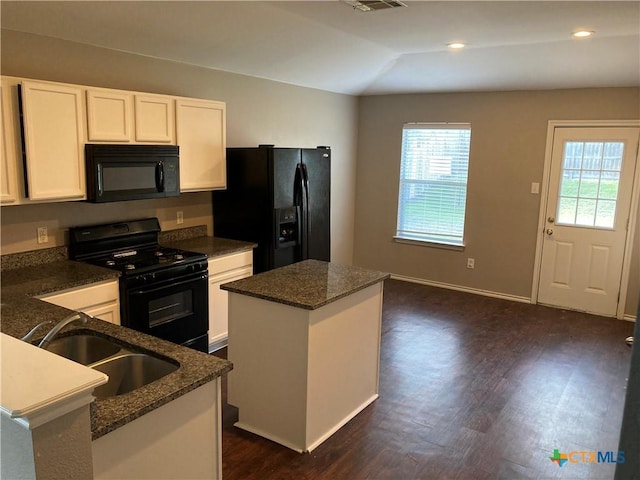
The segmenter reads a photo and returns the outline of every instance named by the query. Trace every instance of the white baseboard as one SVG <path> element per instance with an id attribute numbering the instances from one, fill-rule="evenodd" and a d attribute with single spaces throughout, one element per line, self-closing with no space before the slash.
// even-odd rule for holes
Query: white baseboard
<path id="1" fill-rule="evenodd" d="M 527 303 L 531 304 L 532 302 L 530 297 L 519 296 L 469 287 L 462 286 L 427 280 L 418 278 L 395 274 L 391 274 L 391 278 L 393 279 L 431 286 L 480 295 L 523 303 Z M 627 321 L 636 322 L 636 316 L 624 314 L 623 320 Z"/>
<path id="2" fill-rule="evenodd" d="M 531 303 L 531 299 L 528 297 L 519 296 L 497 292 L 456 285 L 433 281 L 412 277 L 394 274 L 390 274 L 392 279 L 400 280 L 415 283 L 442 288 L 480 295 L 523 303 Z"/>

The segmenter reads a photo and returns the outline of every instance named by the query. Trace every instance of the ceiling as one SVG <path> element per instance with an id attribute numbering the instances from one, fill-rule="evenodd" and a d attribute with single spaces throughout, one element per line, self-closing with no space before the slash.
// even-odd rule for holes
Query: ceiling
<path id="1" fill-rule="evenodd" d="M 42 2 L 2 0 L 0 21 L 3 28 L 57 38 L 340 93 L 359 95 L 399 93 L 542 89 L 612 86 L 640 86 L 640 1 L 541 1 L 537 2 L 517 1 L 405 1 L 407 8 L 362 12 L 338 0 L 312 1 L 100 1 Z M 569 34 L 578 29 L 594 30 L 595 36 L 582 40 L 573 39 Z M 454 41 L 467 43 L 467 48 L 452 52 L 446 45 Z"/>

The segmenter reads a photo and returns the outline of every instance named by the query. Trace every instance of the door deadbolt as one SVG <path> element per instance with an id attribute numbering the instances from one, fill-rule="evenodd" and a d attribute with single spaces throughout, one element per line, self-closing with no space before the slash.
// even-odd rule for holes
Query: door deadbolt
<path id="1" fill-rule="evenodd" d="M 553 233 L 553 229 L 549 228 L 547 229 L 546 230 L 546 234 L 548 235 L 552 235 Z"/>
<path id="2" fill-rule="evenodd" d="M 553 223 L 555 222 L 555 218 L 550 216 L 550 218 L 549 216 L 547 220 L 549 223 Z"/>

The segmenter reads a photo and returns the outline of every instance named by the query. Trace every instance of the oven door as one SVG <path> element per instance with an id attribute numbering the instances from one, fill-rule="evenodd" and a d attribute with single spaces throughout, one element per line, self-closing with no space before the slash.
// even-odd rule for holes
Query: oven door
<path id="1" fill-rule="evenodd" d="M 172 342 L 189 346 L 199 349 L 196 345 L 201 344 L 200 337 L 206 338 L 208 329 L 208 272 L 199 272 L 198 273 L 162 282 L 134 288 L 125 288 L 126 302 L 126 312 L 124 312 L 123 325 L 128 327 Z"/>

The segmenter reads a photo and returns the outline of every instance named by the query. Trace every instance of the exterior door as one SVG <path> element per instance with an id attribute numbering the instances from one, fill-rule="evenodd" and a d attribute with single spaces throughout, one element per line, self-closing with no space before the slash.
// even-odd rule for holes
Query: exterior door
<path id="1" fill-rule="evenodd" d="M 626 238 L 630 215 L 634 176 L 638 147 L 639 129 L 635 127 L 598 127 L 576 128 L 555 127 L 554 134 L 539 281 L 538 302 L 544 304 L 609 316 L 615 316 L 618 305 Z"/>

